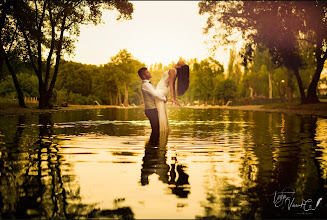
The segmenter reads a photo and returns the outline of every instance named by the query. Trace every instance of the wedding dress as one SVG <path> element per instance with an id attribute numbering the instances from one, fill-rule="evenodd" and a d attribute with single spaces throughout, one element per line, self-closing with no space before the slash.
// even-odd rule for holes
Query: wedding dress
<path id="1" fill-rule="evenodd" d="M 159 122 L 159 126 L 160 132 L 169 131 L 170 129 L 170 127 L 168 119 L 168 114 L 166 104 L 165 102 L 161 100 L 156 98 L 155 100 L 157 109 L 158 111 Z M 169 91 L 169 70 L 167 71 L 165 71 L 161 79 L 157 85 L 156 90 L 163 95 L 168 97 Z M 175 76 L 176 78 L 177 71 L 175 68 Z"/>

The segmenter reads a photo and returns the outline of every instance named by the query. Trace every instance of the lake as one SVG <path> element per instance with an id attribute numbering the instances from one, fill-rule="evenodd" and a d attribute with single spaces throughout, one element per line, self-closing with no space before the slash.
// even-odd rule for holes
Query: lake
<path id="1" fill-rule="evenodd" d="M 109 218 L 136 219 L 157 218 L 164 219 L 225 218 L 230 219 L 251 218 L 325 218 L 327 214 L 327 119 L 321 117 L 233 110 L 209 109 L 169 108 L 169 116 L 172 129 L 170 133 L 161 137 L 158 144 L 154 145 L 149 142 L 151 128 L 142 108 L 124 109 L 109 108 L 101 109 L 60 112 L 36 115 L 6 116 L 0 117 L 0 218 Z"/>

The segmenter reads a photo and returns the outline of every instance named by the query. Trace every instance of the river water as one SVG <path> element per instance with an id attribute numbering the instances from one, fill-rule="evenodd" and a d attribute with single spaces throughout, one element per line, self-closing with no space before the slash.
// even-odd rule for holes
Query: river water
<path id="1" fill-rule="evenodd" d="M 169 115 L 172 132 L 162 136 L 158 145 L 148 143 L 151 132 L 150 125 L 142 109 L 103 109 L 60 112 L 48 114 L 0 117 L 0 218 L 121 218 L 136 219 L 157 218 L 164 219 L 225 218 L 229 219 L 250 218 L 325 218 L 327 214 L 327 193 L 326 189 L 327 167 L 327 119 L 311 116 L 215 109 L 199 109 L 169 108 Z"/>

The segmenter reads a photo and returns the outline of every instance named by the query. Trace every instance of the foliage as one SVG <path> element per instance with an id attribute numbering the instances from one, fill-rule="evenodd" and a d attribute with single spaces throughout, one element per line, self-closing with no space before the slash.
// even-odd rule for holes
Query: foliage
<path id="1" fill-rule="evenodd" d="M 135 92 L 139 94 L 141 93 L 139 90 L 135 89 L 130 90 L 130 86 L 135 87 L 136 85 L 137 84 L 131 82 L 137 82 L 138 75 L 136 74 L 138 70 L 139 69 L 145 65 L 131 57 L 133 56 L 129 53 L 128 53 L 126 49 L 122 50 L 120 50 L 120 51 L 116 56 L 112 57 L 111 58 L 111 67 L 116 71 L 113 75 L 116 82 L 117 89 L 118 91 L 122 89 L 124 89 L 124 105 L 129 106 L 128 97 L 131 92 L 133 96 Z"/>
<path id="2" fill-rule="evenodd" d="M 112 10 L 117 9 L 119 13 L 118 18 L 131 19 L 131 15 L 133 11 L 133 5 L 126 1 L 32 1 L 21 1 L 19 2 L 14 1 L 3 3 L 9 11 L 7 21 L 14 21 L 8 24 L 13 35 L 15 30 L 20 36 L 13 45 L 17 45 L 19 52 L 15 53 L 16 56 L 29 62 L 38 78 L 39 84 L 39 108 L 46 108 L 51 106 L 50 102 L 58 74 L 61 57 L 63 53 L 71 54 L 74 50 L 74 43 L 79 35 L 81 24 L 87 24 L 91 23 L 96 24 L 101 23 L 102 9 Z M 9 39 L 3 38 L 2 40 L 6 42 Z M 5 47 L 9 43 L 4 43 Z"/>
<path id="3" fill-rule="evenodd" d="M 127 104 L 140 104 L 142 100 L 140 88 L 140 82 L 137 74 L 137 70 L 145 65 L 132 58 L 132 55 L 125 50 L 121 50 L 117 55 L 113 57 L 111 61 L 106 64 L 99 67 L 92 65 L 88 65 L 72 62 L 63 62 L 58 75 L 58 81 L 56 85 L 56 91 L 67 91 L 69 95 L 68 102 L 72 104 L 94 104 L 94 101 L 98 101 L 101 104 L 119 105 L 122 104 L 121 99 L 126 100 Z M 60 102 L 61 97 L 57 97 L 57 102 Z M 57 96 L 61 92 L 57 92 Z"/>
<path id="4" fill-rule="evenodd" d="M 219 99 L 223 99 L 224 100 L 224 104 L 228 103 L 227 102 L 235 97 L 235 92 L 236 94 L 237 89 L 236 85 L 234 81 L 230 79 L 227 79 L 223 81 L 219 83 L 219 84 L 215 89 L 215 93 L 214 91 L 215 96 Z"/>
<path id="5" fill-rule="evenodd" d="M 230 57 L 228 65 L 227 73 L 227 77 L 231 79 L 235 82 L 236 85 L 238 85 L 241 81 L 242 74 L 240 66 L 241 66 L 239 62 L 238 61 L 235 49 L 231 49 L 230 52 Z"/>
<path id="6" fill-rule="evenodd" d="M 38 89 L 37 91 L 38 86 L 37 81 L 37 77 L 34 75 L 29 74 L 25 73 L 18 73 L 17 78 L 21 86 L 21 87 L 24 97 L 38 97 Z M 17 98 L 16 90 L 11 76 L 9 75 L 0 81 L 0 96 L 12 98 L 13 96 Z"/>
<path id="7" fill-rule="evenodd" d="M 210 57 L 209 58 L 201 61 L 200 63 L 196 62 L 193 65 L 193 69 L 190 75 L 190 89 L 189 93 L 193 94 L 193 100 L 202 100 L 207 103 L 213 103 L 215 98 L 213 94 L 214 89 L 218 83 L 224 79 L 224 69 L 222 64 Z"/>
<path id="8" fill-rule="evenodd" d="M 57 87 L 59 88 L 63 88 L 67 89 L 68 92 L 72 92 L 82 94 L 80 95 L 86 96 L 91 93 L 92 89 L 91 78 L 94 73 L 97 69 L 97 67 L 92 65 L 86 65 L 70 62 L 63 62 L 58 75 Z"/>
<path id="9" fill-rule="evenodd" d="M 243 35 L 243 39 L 247 40 L 247 44 L 244 48 L 243 54 L 244 64 L 247 64 L 253 53 L 255 45 L 262 44 L 268 48 L 274 62 L 279 65 L 284 65 L 295 74 L 301 96 L 302 103 L 309 102 L 317 102 L 316 89 L 324 63 L 327 57 L 327 37 L 326 39 L 327 25 L 326 21 L 327 13 L 327 3 L 324 1 L 201 1 L 199 4 L 199 14 L 208 14 L 207 25 L 204 32 L 209 34 L 209 30 L 214 29 L 217 34 L 213 37 L 219 42 L 226 43 L 230 43 L 230 38 L 236 30 L 241 31 Z M 299 73 L 299 69 L 304 67 L 305 63 L 301 54 L 301 47 L 299 46 L 302 41 L 310 42 L 311 54 L 315 56 L 316 67 L 312 79 L 308 88 L 307 96 L 305 96 L 302 79 Z"/>

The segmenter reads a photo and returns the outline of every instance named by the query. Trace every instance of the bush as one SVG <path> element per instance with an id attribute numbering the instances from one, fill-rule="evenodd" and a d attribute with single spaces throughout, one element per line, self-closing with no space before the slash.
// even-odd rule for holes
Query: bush
<path id="1" fill-rule="evenodd" d="M 62 89 L 58 91 L 56 91 L 56 101 L 57 105 L 62 105 L 60 104 L 64 103 L 68 101 L 68 93 L 66 89 Z"/>
<path id="2" fill-rule="evenodd" d="M 86 97 L 82 96 L 81 94 L 70 92 L 68 98 L 68 103 L 78 105 L 84 105 L 86 101 Z"/>
<path id="3" fill-rule="evenodd" d="M 99 101 L 97 102 L 101 105 L 102 104 L 102 100 L 96 96 L 94 95 L 89 95 L 87 98 L 87 102 L 85 102 L 89 105 L 91 105 L 95 104 L 95 101 Z"/>
<path id="4" fill-rule="evenodd" d="M 100 105 L 101 103 L 102 105 L 102 101 L 97 97 L 98 96 L 92 95 L 87 96 L 87 97 L 77 93 L 70 92 L 68 96 L 68 99 L 66 99 L 69 104 L 82 105 L 93 105 L 95 104 L 94 101 L 98 101 Z"/>
<path id="5" fill-rule="evenodd" d="M 38 80 L 36 76 L 34 75 L 29 74 L 25 73 L 19 73 L 18 75 L 17 73 L 17 78 L 20 85 L 22 91 L 25 97 L 37 97 L 39 96 L 38 85 Z M 17 99 L 17 92 L 13 82 L 12 77 L 11 75 L 7 75 L 0 83 L 0 96 L 3 97 L 12 98 L 13 96 Z"/>

